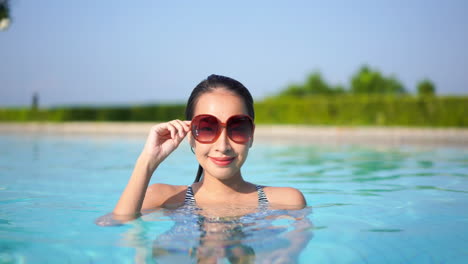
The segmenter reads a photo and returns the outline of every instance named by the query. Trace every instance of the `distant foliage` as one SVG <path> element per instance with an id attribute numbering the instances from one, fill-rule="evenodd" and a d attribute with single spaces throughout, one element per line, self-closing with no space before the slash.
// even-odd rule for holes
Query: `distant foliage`
<path id="1" fill-rule="evenodd" d="M 10 22 L 10 14 L 9 1 L 7 0 L 0 0 L 0 31 L 6 30 L 9 26 Z"/>
<path id="2" fill-rule="evenodd" d="M 407 92 L 401 82 L 394 76 L 386 76 L 382 75 L 378 70 L 374 70 L 367 66 L 363 66 L 352 78 L 351 83 L 351 92 L 355 94 L 403 94 Z"/>
<path id="3" fill-rule="evenodd" d="M 430 80 L 426 79 L 421 81 L 417 84 L 417 89 L 418 95 L 423 96 L 431 96 L 435 95 L 436 91 L 435 85 L 430 81 Z"/>
<path id="4" fill-rule="evenodd" d="M 306 95 L 306 92 L 303 86 L 302 85 L 294 84 L 290 84 L 285 90 L 280 93 L 280 96 L 288 96 L 301 97 Z"/>
<path id="5" fill-rule="evenodd" d="M 280 124 L 330 125 L 357 126 L 367 125 L 382 126 L 404 126 L 427 127 L 468 127 L 468 97 L 427 97 L 384 95 L 355 95 L 350 94 L 339 96 L 331 96 L 321 95 L 301 98 L 293 97 L 274 97 L 255 104 L 257 123 Z"/>
<path id="6" fill-rule="evenodd" d="M 293 96 L 274 97 L 255 103 L 256 117 L 255 123 L 260 124 L 288 124 L 358 126 L 364 125 L 389 126 L 445 127 L 468 127 L 468 97 L 405 96 L 385 95 L 359 95 L 348 94 L 340 96 L 319 95 L 300 98 Z M 0 109 L 0 121 L 6 122 L 37 121 L 50 121 L 54 122 L 75 121 L 143 121 L 152 122 L 165 121 L 184 118 L 185 105 L 159 105 L 116 107 L 85 107 L 42 109 L 34 111 L 29 108 L 19 109 Z"/>
<path id="7" fill-rule="evenodd" d="M 4 19 L 9 19 L 9 5 L 8 0 L 0 0 L 0 21 Z"/>
<path id="8" fill-rule="evenodd" d="M 308 76 L 303 84 L 291 84 L 277 96 L 292 96 L 299 97 L 313 95 L 342 95 L 347 93 L 354 94 L 372 94 L 401 95 L 406 93 L 406 90 L 401 81 L 394 76 L 386 76 L 378 71 L 373 69 L 368 66 L 362 66 L 355 75 L 353 75 L 348 89 L 341 85 L 331 85 L 327 83 L 319 72 L 314 72 Z"/>
<path id="9" fill-rule="evenodd" d="M 345 92 L 344 88 L 341 86 L 330 86 L 322 77 L 321 72 L 314 72 L 309 75 L 304 84 L 292 84 L 287 87 L 284 91 L 280 93 L 280 96 L 294 96 L 298 97 L 310 95 L 328 95 L 341 94 Z"/>
<path id="10" fill-rule="evenodd" d="M 0 121 L 50 121 L 55 122 L 78 121 L 144 121 L 151 122 L 164 121 L 176 119 L 183 119 L 185 115 L 185 105 L 148 105 L 146 106 L 138 106 L 106 107 L 81 107 L 57 108 L 33 110 L 24 108 L 25 109 L 0 109 Z"/>
<path id="11" fill-rule="evenodd" d="M 352 78 L 349 90 L 339 85 L 331 85 L 327 83 L 319 72 L 314 72 L 308 76 L 303 84 L 292 84 L 278 95 L 264 100 L 255 104 L 256 114 L 256 123 L 283 124 L 365 126 L 369 125 L 386 126 L 454 127 L 468 127 L 468 97 L 446 97 L 428 96 L 435 95 L 435 85 L 428 79 L 419 82 L 417 86 L 418 96 L 409 95 L 399 80 L 392 76 L 386 76 L 364 65 Z M 164 105 L 155 105 L 111 107 L 77 107 L 42 109 L 36 107 L 20 109 L 0 109 L 0 122 L 45 121 L 59 122 L 74 121 L 139 121 L 156 122 L 177 119 L 184 119 L 185 105 L 181 104 Z"/>

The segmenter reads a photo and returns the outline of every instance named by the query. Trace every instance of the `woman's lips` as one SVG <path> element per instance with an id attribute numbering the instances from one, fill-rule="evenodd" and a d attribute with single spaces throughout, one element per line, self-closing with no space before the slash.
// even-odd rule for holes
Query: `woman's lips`
<path id="1" fill-rule="evenodd" d="M 219 166 L 226 166 L 230 164 L 234 161 L 235 158 L 233 157 L 210 157 L 210 158 L 213 162 L 214 163 Z"/>

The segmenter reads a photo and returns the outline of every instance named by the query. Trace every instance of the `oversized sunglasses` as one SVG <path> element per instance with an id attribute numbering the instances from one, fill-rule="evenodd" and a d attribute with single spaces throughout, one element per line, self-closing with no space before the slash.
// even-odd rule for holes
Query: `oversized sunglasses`
<path id="1" fill-rule="evenodd" d="M 193 136 L 198 142 L 203 143 L 213 143 L 217 140 L 221 133 L 224 126 L 227 131 L 227 135 L 229 139 L 236 143 L 242 144 L 246 143 L 253 137 L 254 127 L 255 127 L 253 121 L 250 116 L 246 115 L 236 115 L 232 116 L 224 123 L 214 116 L 205 114 L 203 115 L 199 115 L 194 117 L 191 122 L 191 131 Z"/>

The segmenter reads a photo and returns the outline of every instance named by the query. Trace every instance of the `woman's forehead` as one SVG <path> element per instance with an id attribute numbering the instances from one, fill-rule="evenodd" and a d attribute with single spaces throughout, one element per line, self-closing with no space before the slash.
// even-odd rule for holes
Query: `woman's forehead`
<path id="1" fill-rule="evenodd" d="M 248 114 L 243 98 L 236 94 L 232 92 L 228 91 L 224 89 L 215 89 L 215 90 L 202 94 L 198 99 L 195 106 L 194 112 L 194 116 L 202 114 L 208 114 L 213 115 L 217 117 L 221 120 L 227 120 L 230 116 L 235 115 L 244 114 Z"/>

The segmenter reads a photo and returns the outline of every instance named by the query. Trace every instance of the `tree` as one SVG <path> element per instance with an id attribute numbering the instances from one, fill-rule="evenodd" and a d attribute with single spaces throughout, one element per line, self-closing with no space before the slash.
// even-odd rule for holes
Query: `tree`
<path id="1" fill-rule="evenodd" d="M 294 96 L 299 97 L 309 95 L 321 95 L 325 94 L 326 95 L 341 94 L 345 92 L 344 87 L 340 85 L 332 86 L 328 85 L 322 77 L 320 72 L 317 71 L 310 74 L 307 78 L 304 84 L 291 84 L 284 90 L 278 95 L 283 96 Z"/>
<path id="2" fill-rule="evenodd" d="M 332 93 L 333 94 L 337 95 L 341 94 L 345 94 L 347 92 L 344 86 L 340 84 L 336 85 L 335 85 L 330 88 L 330 89 Z"/>
<path id="3" fill-rule="evenodd" d="M 387 77 L 383 76 L 378 70 L 372 70 L 369 66 L 364 66 L 352 77 L 351 84 L 351 92 L 357 94 L 401 94 L 406 93 L 405 89 L 401 82 L 397 78 L 393 76 Z"/>
<path id="4" fill-rule="evenodd" d="M 300 97 L 305 95 L 305 90 L 303 86 L 296 84 L 290 84 L 285 90 L 280 93 L 280 96 L 291 96 Z"/>
<path id="5" fill-rule="evenodd" d="M 309 75 L 304 86 L 304 89 L 307 95 L 308 94 L 312 95 L 319 94 L 328 94 L 332 93 L 331 89 L 328 85 L 323 79 L 320 72 L 313 72 L 313 73 Z"/>
<path id="6" fill-rule="evenodd" d="M 34 92 L 33 95 L 32 99 L 31 108 L 33 111 L 37 111 L 39 107 L 39 96 L 37 92 Z"/>
<path id="7" fill-rule="evenodd" d="M 7 28 L 8 28 L 10 21 L 10 17 L 9 4 L 8 0 L 0 0 L 0 30 L 4 30 Z"/>
<path id="8" fill-rule="evenodd" d="M 424 79 L 417 84 L 417 89 L 418 95 L 423 96 L 431 96 L 435 94 L 435 85 L 428 79 Z"/>
<path id="9" fill-rule="evenodd" d="M 383 90 L 384 93 L 395 94 L 402 94 L 406 93 L 406 91 L 403 85 L 400 80 L 398 80 L 395 76 L 391 76 L 384 79 Z"/>

